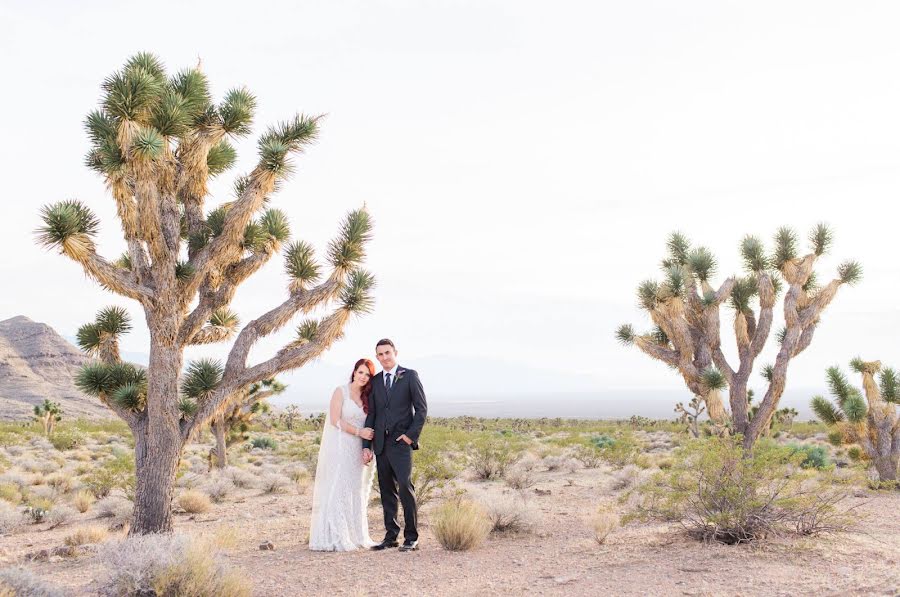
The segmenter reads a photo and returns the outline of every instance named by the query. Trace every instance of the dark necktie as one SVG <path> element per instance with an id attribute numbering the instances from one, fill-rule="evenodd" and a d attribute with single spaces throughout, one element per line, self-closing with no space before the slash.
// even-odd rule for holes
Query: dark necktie
<path id="1" fill-rule="evenodd" d="M 391 378 L 391 374 L 388 372 L 386 372 L 385 384 L 386 390 L 390 391 L 392 385 Z"/>

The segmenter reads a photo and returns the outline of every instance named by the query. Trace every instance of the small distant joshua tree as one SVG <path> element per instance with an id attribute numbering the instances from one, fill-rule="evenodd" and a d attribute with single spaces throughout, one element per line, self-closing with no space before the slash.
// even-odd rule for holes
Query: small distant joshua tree
<path id="1" fill-rule="evenodd" d="M 641 351 L 679 372 L 688 388 L 705 403 L 710 418 L 722 432 L 730 430 L 743 435 L 745 448 L 749 449 L 769 427 L 785 387 L 788 366 L 791 360 L 809 346 L 822 314 L 842 285 L 855 283 L 861 276 L 861 266 L 855 262 L 846 262 L 839 267 L 837 278 L 822 287 L 818 285 L 813 267 L 832 245 L 832 233 L 825 225 L 819 225 L 809 235 L 811 251 L 804 255 L 799 254 L 797 233 L 787 228 L 780 228 L 775 236 L 775 249 L 772 255 L 766 255 L 762 242 L 754 236 L 746 236 L 741 243 L 741 253 L 747 272 L 745 277 L 729 277 L 716 289 L 710 284 L 717 267 L 713 254 L 705 247 L 692 248 L 687 238 L 677 232 L 668 239 L 668 254 L 662 263 L 665 278 L 662 283 L 650 279 L 640 284 L 638 291 L 639 304 L 649 315 L 656 328 L 647 333 L 637 334 L 631 325 L 622 325 L 615 334 L 624 344 L 637 346 Z M 774 364 L 763 369 L 768 388 L 755 413 L 751 417 L 748 398 L 748 381 L 756 361 L 770 335 L 777 294 L 784 289 L 783 307 L 786 327 L 776 334 L 780 347 Z M 739 362 L 735 369 L 726 360 L 720 341 L 720 318 L 723 305 L 731 307 L 734 313 L 733 323 Z M 731 413 L 726 410 L 720 393 L 728 388 Z"/>
<path id="2" fill-rule="evenodd" d="M 269 206 L 273 195 L 292 170 L 291 155 L 300 153 L 316 139 L 320 118 L 300 115 L 269 129 L 258 139 L 258 159 L 248 174 L 237 178 L 232 198 L 207 211 L 208 182 L 235 164 L 236 152 L 227 139 L 249 134 L 257 100 L 247 89 L 232 89 L 219 104 L 213 102 L 205 74 L 197 67 L 169 76 L 155 55 L 139 53 L 104 81 L 101 108 L 88 115 L 86 126 L 92 145 L 86 164 L 102 176 L 115 202 L 127 251 L 115 262 L 99 256 L 94 240 L 100 223 L 89 208 L 79 201 L 68 200 L 44 207 L 38 237 L 43 246 L 56 249 L 79 264 L 87 275 L 109 291 L 140 303 L 150 334 L 150 360 L 145 372 L 103 356 L 106 329 L 98 328 L 94 343 L 102 362 L 83 371 L 80 383 L 97 395 L 130 426 L 135 438 L 136 492 L 131 534 L 170 532 L 175 475 L 185 444 L 246 388 L 311 361 L 337 341 L 351 315 L 370 311 L 373 276 L 360 268 L 371 233 L 371 219 L 365 208 L 349 212 L 327 253 L 328 272 L 317 262 L 312 245 L 302 241 L 289 242 L 290 230 L 286 214 Z M 281 303 L 242 327 L 229 306 L 239 286 L 283 248 L 289 284 Z M 247 361 L 258 340 L 277 332 L 298 316 L 329 307 L 335 306 L 323 319 L 308 319 L 297 328 L 297 336 L 273 356 L 254 365 Z M 183 374 L 185 348 L 234 339 L 225 364 L 211 360 L 193 362 Z"/>
<path id="3" fill-rule="evenodd" d="M 698 396 L 694 396 L 686 408 L 683 403 L 678 403 L 675 408 L 675 413 L 680 413 L 679 422 L 686 425 L 688 431 L 696 438 L 700 437 L 699 418 L 705 410 L 703 402 Z"/>
<path id="4" fill-rule="evenodd" d="M 269 405 L 264 401 L 269 397 L 283 393 L 287 386 L 274 379 L 268 379 L 253 384 L 239 396 L 229 401 L 231 405 L 227 410 L 214 417 L 211 427 L 217 445 L 211 450 L 212 462 L 216 468 L 223 468 L 227 466 L 227 449 L 231 446 L 249 439 L 248 432 L 250 423 L 255 416 L 269 411 Z"/>
<path id="5" fill-rule="evenodd" d="M 850 385 L 842 371 L 837 366 L 827 369 L 827 382 L 834 401 L 830 402 L 821 395 L 814 396 L 810 404 L 817 417 L 836 431 L 833 438 L 836 443 L 860 446 L 866 458 L 870 459 L 881 481 L 896 481 L 900 464 L 900 420 L 896 406 L 900 401 L 900 378 L 892 368 L 882 368 L 879 361 L 865 362 L 856 357 L 851 363 L 851 368 L 862 375 L 863 392 Z M 877 373 L 879 377 L 878 383 L 874 380 Z"/>
<path id="6" fill-rule="evenodd" d="M 43 403 L 39 405 L 35 405 L 33 410 L 35 419 L 42 424 L 46 436 L 49 437 L 53 432 L 57 423 L 61 421 L 63 412 L 59 404 L 55 402 L 45 399 Z"/>
<path id="7" fill-rule="evenodd" d="M 287 430 L 291 431 L 294 429 L 294 425 L 300 420 L 301 414 L 298 405 L 288 405 L 278 418 L 284 423 Z"/>

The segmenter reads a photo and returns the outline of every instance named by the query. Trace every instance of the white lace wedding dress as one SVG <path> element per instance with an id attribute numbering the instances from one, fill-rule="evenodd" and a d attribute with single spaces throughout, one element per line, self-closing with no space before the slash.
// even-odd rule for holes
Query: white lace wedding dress
<path id="1" fill-rule="evenodd" d="M 368 530 L 367 510 L 375 469 L 374 461 L 367 466 L 362 463 L 362 439 L 338 429 L 332 421 L 329 408 L 323 429 L 318 457 L 314 486 L 309 548 L 316 551 L 349 551 L 374 545 Z M 342 395 L 341 419 L 356 427 L 364 427 L 366 414 L 349 396 L 349 384 L 341 387 Z"/>

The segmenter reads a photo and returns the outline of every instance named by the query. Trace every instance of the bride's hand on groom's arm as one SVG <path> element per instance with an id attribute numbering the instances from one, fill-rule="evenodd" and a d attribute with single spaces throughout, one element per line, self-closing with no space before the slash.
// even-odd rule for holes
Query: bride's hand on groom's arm
<path id="1" fill-rule="evenodd" d="M 366 440 L 372 440 L 374 437 L 374 431 L 372 428 L 367 427 L 360 429 L 359 436 Z"/>

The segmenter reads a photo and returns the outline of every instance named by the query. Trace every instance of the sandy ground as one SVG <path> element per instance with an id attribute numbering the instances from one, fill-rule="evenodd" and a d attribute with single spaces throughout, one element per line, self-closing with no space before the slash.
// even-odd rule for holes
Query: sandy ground
<path id="1" fill-rule="evenodd" d="M 254 595 L 516 595 L 521 594 L 556 595 L 900 595 L 900 494 L 858 490 L 854 499 L 866 517 L 856 531 L 812 539 L 770 540 L 756 546 L 706 545 L 687 538 L 676 527 L 635 523 L 615 531 L 602 546 L 595 543 L 588 520 L 602 498 L 615 497 L 610 488 L 610 468 L 538 473 L 538 488 L 551 491 L 550 496 L 527 490 L 527 500 L 539 519 L 534 534 L 490 537 L 482 546 L 471 552 L 445 552 L 434 538 L 429 523 L 430 503 L 421 513 L 421 550 L 415 553 L 385 552 L 317 553 L 307 550 L 311 492 L 264 495 L 248 489 L 201 515 L 177 514 L 176 530 L 191 532 L 225 526 L 237 529 L 241 544 L 226 557 L 253 579 Z M 35 574 L 78 595 L 92 595 L 104 570 L 90 551 L 73 558 L 51 557 L 49 561 L 24 563 Z M 90 513 L 51 531 L 40 525 L 0 538 L 0 561 L 5 565 L 21 562 L 28 553 L 60 546 L 65 535 L 90 517 Z M 501 482 L 464 482 L 475 496 L 511 492 Z M 380 506 L 374 505 L 368 513 L 373 539 L 383 536 Z M 258 545 L 266 540 L 275 544 L 275 551 L 261 551 Z"/>

